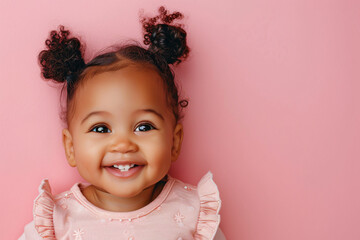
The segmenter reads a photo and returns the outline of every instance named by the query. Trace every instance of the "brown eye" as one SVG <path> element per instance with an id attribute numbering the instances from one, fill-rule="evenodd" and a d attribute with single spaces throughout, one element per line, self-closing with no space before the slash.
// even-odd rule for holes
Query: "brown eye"
<path id="1" fill-rule="evenodd" d="M 98 125 L 100 126 L 95 126 L 95 127 L 91 129 L 91 132 L 105 133 L 109 133 L 110 131 L 107 127 L 103 125 Z"/>
<path id="2" fill-rule="evenodd" d="M 149 131 L 157 128 L 154 127 L 154 126 L 148 123 L 144 124 L 140 124 L 135 130 L 136 131 L 143 131 L 141 132 Z"/>

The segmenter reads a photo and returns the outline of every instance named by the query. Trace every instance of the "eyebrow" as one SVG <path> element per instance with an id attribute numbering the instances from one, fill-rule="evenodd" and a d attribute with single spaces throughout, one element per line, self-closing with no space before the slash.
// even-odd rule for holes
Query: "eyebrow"
<path id="1" fill-rule="evenodd" d="M 82 120 L 81 124 L 83 124 L 87 119 L 93 115 L 106 114 L 104 115 L 109 114 L 108 112 L 104 111 L 95 111 L 90 113 Z"/>
<path id="2" fill-rule="evenodd" d="M 135 112 L 141 112 L 139 111 L 143 112 L 147 112 L 152 113 L 156 115 L 163 120 L 164 120 L 164 118 L 160 113 L 153 109 L 141 109 Z"/>
<path id="3" fill-rule="evenodd" d="M 93 115 L 109 114 L 108 112 L 104 111 L 95 111 L 90 113 L 82 120 L 81 124 L 83 124 L 87 119 Z M 147 112 L 152 113 L 156 115 L 163 120 L 164 120 L 164 118 L 160 113 L 153 109 L 141 109 L 136 111 L 137 112 Z"/>

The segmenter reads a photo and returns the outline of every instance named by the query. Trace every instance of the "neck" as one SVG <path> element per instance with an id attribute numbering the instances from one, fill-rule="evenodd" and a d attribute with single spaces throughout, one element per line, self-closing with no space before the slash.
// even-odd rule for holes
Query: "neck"
<path id="1" fill-rule="evenodd" d="M 97 188 L 93 185 L 91 185 L 83 189 L 82 192 L 86 199 L 90 202 L 96 206 L 100 208 L 108 211 L 119 212 L 125 212 L 134 211 L 143 207 L 147 205 L 155 199 L 160 193 L 165 183 L 161 181 L 156 184 L 143 190 L 141 193 L 136 196 L 129 198 L 124 198 L 115 196 L 101 190 Z"/>

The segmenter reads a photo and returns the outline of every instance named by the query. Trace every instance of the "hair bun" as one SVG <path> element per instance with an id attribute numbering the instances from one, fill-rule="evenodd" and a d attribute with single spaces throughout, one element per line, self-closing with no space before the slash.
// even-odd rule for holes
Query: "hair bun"
<path id="1" fill-rule="evenodd" d="M 169 15 L 164 7 L 159 7 L 159 15 L 155 17 L 149 19 L 145 18 L 142 19 L 143 27 L 145 31 L 144 40 L 144 44 L 149 46 L 148 50 L 152 52 L 156 53 L 164 57 L 169 65 L 170 64 L 179 63 L 187 57 L 189 52 L 189 49 L 186 43 L 186 33 L 183 28 L 179 25 L 169 25 L 176 19 L 180 19 L 184 16 L 179 12 L 175 12 Z M 156 23 L 160 21 L 161 23 Z"/>
<path id="2" fill-rule="evenodd" d="M 42 74 L 44 78 L 48 79 L 52 79 L 58 82 L 71 81 L 75 79 L 78 75 L 80 71 L 84 68 L 85 64 L 82 55 L 82 47 L 80 41 L 76 38 L 72 38 L 68 39 L 70 32 L 64 29 L 64 26 L 60 25 L 60 31 L 58 32 L 54 30 L 50 32 L 50 37 L 45 42 L 48 50 L 43 50 L 39 53 L 38 58 L 39 62 L 42 67 Z"/>

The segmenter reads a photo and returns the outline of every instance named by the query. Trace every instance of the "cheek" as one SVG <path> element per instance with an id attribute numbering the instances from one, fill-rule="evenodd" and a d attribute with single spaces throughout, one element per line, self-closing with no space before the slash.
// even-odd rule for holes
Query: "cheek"
<path id="1" fill-rule="evenodd" d="M 99 161 L 100 158 L 101 160 L 102 155 L 102 151 L 103 147 L 100 143 L 102 142 L 97 139 L 81 138 L 77 138 L 74 142 L 74 149 L 75 161 L 83 167 L 86 167 L 86 164 L 94 164 L 94 162 Z"/>
<path id="2" fill-rule="evenodd" d="M 94 149 L 85 148 L 84 146 L 79 146 L 78 150 L 75 154 L 75 159 L 77 166 L 77 170 L 82 177 L 86 180 L 90 182 L 93 177 L 97 175 L 100 168 L 102 156 Z"/>
<path id="3" fill-rule="evenodd" d="M 159 163 L 171 157 L 171 151 L 172 141 L 169 141 L 169 138 L 165 136 L 155 136 L 153 137 L 148 139 L 141 144 L 141 147 L 148 160 L 154 162 L 154 163 L 159 162 Z"/>

